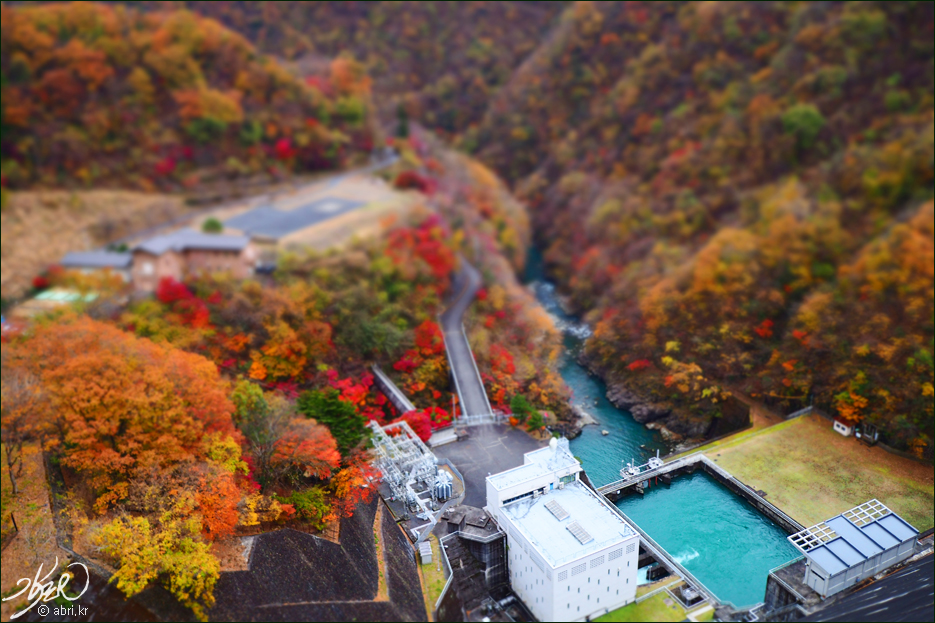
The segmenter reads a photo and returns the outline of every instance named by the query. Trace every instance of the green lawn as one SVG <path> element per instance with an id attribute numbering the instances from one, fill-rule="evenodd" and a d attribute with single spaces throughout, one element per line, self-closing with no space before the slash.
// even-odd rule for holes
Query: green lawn
<path id="1" fill-rule="evenodd" d="M 676 622 L 684 620 L 686 616 L 685 610 L 674 601 L 667 593 L 663 592 L 652 597 L 640 603 L 635 603 L 616 610 L 595 620 L 599 622 L 640 622 L 644 621 L 663 622 Z"/>
<path id="2" fill-rule="evenodd" d="M 922 531 L 933 526 L 935 507 L 933 467 L 894 455 L 878 447 L 869 448 L 851 438 L 846 438 L 834 432 L 829 422 L 816 414 L 796 419 L 725 443 L 702 448 L 706 455 L 746 484 L 767 493 L 767 499 L 804 525 L 813 525 L 871 499 L 878 499 Z"/>
<path id="3" fill-rule="evenodd" d="M 434 614 L 435 605 L 443 590 L 446 582 L 443 569 L 444 564 L 442 560 L 438 540 L 433 534 L 429 539 L 432 547 L 433 557 L 433 562 L 427 565 L 420 564 L 420 568 L 423 578 L 423 589 L 426 606 L 430 616 Z"/>

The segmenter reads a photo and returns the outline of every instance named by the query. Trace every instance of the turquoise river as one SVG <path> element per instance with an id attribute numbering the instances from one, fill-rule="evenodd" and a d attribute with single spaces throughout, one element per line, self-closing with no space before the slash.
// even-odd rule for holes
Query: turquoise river
<path id="1" fill-rule="evenodd" d="M 632 495 L 616 503 L 621 510 L 721 600 L 739 607 L 750 606 L 763 600 L 768 571 L 796 557 L 797 552 L 788 542 L 783 530 L 740 498 L 705 474 L 677 477 L 670 486 L 651 487 L 643 497 Z M 644 462 L 658 450 L 664 455 L 669 449 L 659 435 L 634 420 L 628 411 L 615 408 L 606 398 L 606 385 L 577 363 L 577 356 L 590 333 L 587 325 L 563 312 L 553 285 L 545 281 L 540 255 L 533 250 L 527 267 L 526 282 L 563 332 L 566 350 L 560 373 L 573 392 L 572 403 L 583 407 L 599 424 L 584 427 L 581 435 L 570 442 L 573 454 L 580 459 L 588 475 L 597 487 L 619 478 L 619 471 L 624 461 Z"/>

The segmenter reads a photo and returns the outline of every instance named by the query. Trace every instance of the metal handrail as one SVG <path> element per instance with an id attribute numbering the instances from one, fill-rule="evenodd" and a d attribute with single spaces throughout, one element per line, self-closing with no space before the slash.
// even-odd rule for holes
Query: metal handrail
<path id="1" fill-rule="evenodd" d="M 452 583 L 454 576 L 447 554 L 444 543 L 444 541 L 455 535 L 448 535 L 437 540 L 444 564 L 448 577 L 445 585 L 435 605 L 435 611 L 437 612 L 440 607 L 441 603 Z"/>
<path id="2" fill-rule="evenodd" d="M 463 398 L 463 394 L 462 394 L 453 362 L 447 342 L 444 338 L 444 332 L 443 335 L 443 341 L 445 345 L 446 358 L 448 362 L 451 375 L 455 382 L 456 390 L 462 410 L 464 409 Z M 454 411 L 451 416 L 455 416 Z"/>
<path id="3" fill-rule="evenodd" d="M 770 569 L 769 573 L 772 574 L 784 568 L 792 565 L 804 559 L 804 555 L 801 555 L 785 563 L 771 569 Z"/>
<path id="4" fill-rule="evenodd" d="M 696 452 L 687 456 L 679 458 L 660 467 L 643 473 L 630 479 L 617 481 L 600 487 L 596 490 L 602 494 L 629 484 L 653 477 L 664 470 L 666 471 L 683 466 L 701 462 L 726 479 L 736 484 L 759 498 L 760 502 L 799 530 L 805 529 L 802 525 L 773 504 L 767 500 L 758 496 L 755 490 L 737 479 L 728 472 L 709 459 L 703 452 Z"/>
<path id="5" fill-rule="evenodd" d="M 799 530 L 805 529 L 805 527 L 780 509 L 764 498 L 760 497 L 753 488 L 738 480 L 728 472 L 722 468 L 718 466 L 704 455 L 700 453 L 697 454 L 701 454 L 701 461 L 725 478 L 730 480 L 748 491 L 753 495 L 757 496 L 760 502 L 771 509 L 775 513 L 780 516 L 786 521 Z"/>
<path id="6" fill-rule="evenodd" d="M 478 382 L 482 391 L 487 409 L 488 413 L 492 413 L 492 409 L 490 405 L 489 401 L 476 361 L 468 339 L 467 338 L 464 324 L 463 321 L 461 327 L 462 331 L 462 335 L 469 352 L 476 376 Z"/>
<path id="7" fill-rule="evenodd" d="M 382 370 L 378 365 L 374 364 L 371 369 L 375 374 L 386 386 L 394 394 L 398 397 L 403 404 L 410 406 L 409 411 L 415 410 L 414 406 L 408 398 Z"/>

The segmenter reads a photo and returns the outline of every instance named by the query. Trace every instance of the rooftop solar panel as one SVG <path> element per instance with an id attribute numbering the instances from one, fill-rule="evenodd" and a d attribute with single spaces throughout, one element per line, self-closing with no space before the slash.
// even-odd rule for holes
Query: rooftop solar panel
<path id="1" fill-rule="evenodd" d="M 545 504 L 546 509 L 550 511 L 559 521 L 566 519 L 570 516 L 566 510 L 556 501 L 552 500 Z"/>
<path id="2" fill-rule="evenodd" d="M 594 540 L 594 538 L 576 522 L 571 522 L 566 528 L 582 545 L 586 544 Z"/>

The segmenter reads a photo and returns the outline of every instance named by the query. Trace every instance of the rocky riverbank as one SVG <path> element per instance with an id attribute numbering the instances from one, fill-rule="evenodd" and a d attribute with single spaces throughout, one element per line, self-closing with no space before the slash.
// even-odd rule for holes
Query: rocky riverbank
<path id="1" fill-rule="evenodd" d="M 711 421 L 685 417 L 672 409 L 672 405 L 664 402 L 654 401 L 642 395 L 630 387 L 621 376 L 603 370 L 583 352 L 578 361 L 591 372 L 602 379 L 608 387 L 607 399 L 618 408 L 628 410 L 636 421 L 653 430 L 658 430 L 666 441 L 677 443 L 681 446 L 689 447 L 703 441 L 711 428 Z"/>
<path id="2" fill-rule="evenodd" d="M 577 437 L 581 434 L 581 430 L 586 426 L 593 425 L 598 425 L 599 423 L 588 411 L 579 405 L 571 405 L 571 410 L 573 419 L 566 427 L 564 433 L 568 439 L 573 439 Z"/>

